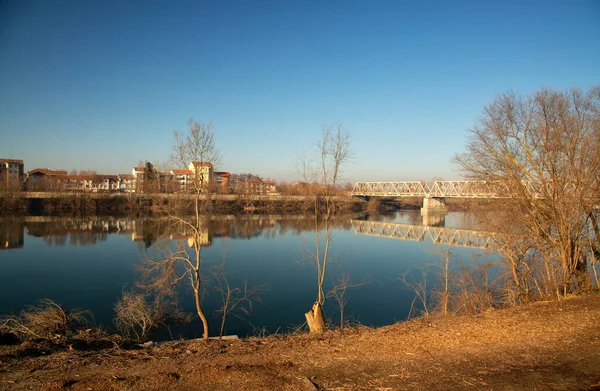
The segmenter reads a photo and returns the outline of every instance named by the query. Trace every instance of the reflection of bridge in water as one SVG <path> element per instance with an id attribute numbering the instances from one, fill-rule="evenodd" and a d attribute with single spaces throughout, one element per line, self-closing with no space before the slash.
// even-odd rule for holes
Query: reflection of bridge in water
<path id="1" fill-rule="evenodd" d="M 417 241 L 424 241 L 428 239 L 437 244 L 477 248 L 489 250 L 496 250 L 499 245 L 500 235 L 488 232 L 471 230 L 428 226 L 405 224 L 381 222 L 358 220 L 351 220 L 355 234 L 384 237 L 404 240 Z"/>

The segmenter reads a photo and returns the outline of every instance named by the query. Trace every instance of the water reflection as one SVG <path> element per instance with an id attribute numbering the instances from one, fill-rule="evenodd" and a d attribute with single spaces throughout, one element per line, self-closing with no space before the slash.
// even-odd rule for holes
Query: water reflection
<path id="1" fill-rule="evenodd" d="M 431 226 L 393 223 L 359 220 L 352 220 L 352 225 L 355 233 L 361 235 L 366 235 L 413 241 L 423 241 L 428 239 L 436 244 L 476 248 L 490 250 L 495 250 L 500 242 L 498 235 L 493 233 L 471 230 L 452 228 L 445 228 L 442 226 Z"/>
<path id="2" fill-rule="evenodd" d="M 153 245 L 159 237 L 175 240 L 187 240 L 189 247 L 193 245 L 193 235 L 184 224 L 173 224 L 172 220 L 150 217 L 118 217 L 102 216 L 80 217 L 26 216 L 18 217 L 0 218 L 0 249 L 16 249 L 24 247 L 25 234 L 40 238 L 49 246 L 93 246 L 108 239 L 109 235 L 120 235 L 129 236 L 133 242 L 137 242 L 147 249 Z M 258 237 L 272 238 L 289 233 L 296 235 L 314 231 L 314 220 L 305 216 L 255 215 L 242 216 L 222 215 L 208 218 L 202 222 L 200 239 L 202 248 L 211 246 L 215 238 L 253 239 Z M 352 226 L 349 218 L 338 218 L 333 223 L 335 227 L 350 230 Z"/>
<path id="3" fill-rule="evenodd" d="M 92 246 L 104 241 L 112 234 L 129 236 L 133 242 L 137 242 L 146 249 L 152 246 L 159 237 L 166 237 L 173 240 L 188 240 L 188 245 L 192 246 L 193 236 L 184 225 L 174 225 L 167 219 L 147 217 L 71 217 L 30 216 L 4 218 L 0 219 L 0 249 L 18 249 L 24 247 L 25 234 L 41 238 L 49 246 Z M 378 236 L 417 241 L 429 239 L 436 243 L 479 248 L 493 249 L 494 235 L 470 229 L 474 224 L 467 214 L 460 214 L 462 221 L 454 222 L 452 214 L 424 215 L 408 212 L 373 216 L 366 221 L 366 214 L 355 219 L 339 218 L 334 221 L 335 227 L 345 230 L 352 230 L 357 234 Z M 207 247 L 212 245 L 214 238 L 225 238 L 250 239 L 259 237 L 272 238 L 291 232 L 294 236 L 314 231 L 313 219 L 302 216 L 257 215 L 242 216 L 223 215 L 204 220 L 202 228 L 201 246 Z"/>
<path id="4" fill-rule="evenodd" d="M 11 218 L 5 219 L 0 223 L 0 250 L 11 249 L 23 248 L 24 244 L 24 232 L 23 225 L 15 218 Z"/>
<path id="5" fill-rule="evenodd" d="M 160 253 L 162 242 L 173 243 L 189 239 L 191 235 L 167 219 L 147 217 L 45 217 L 0 218 L 0 245 L 16 250 L 0 252 L 0 313 L 15 313 L 43 298 L 50 298 L 67 308 L 90 308 L 97 320 L 110 328 L 115 315 L 114 305 L 122 297 L 124 284 L 134 285 L 138 277 L 137 272 L 145 257 Z M 306 303 L 314 300 L 314 264 L 299 261 L 304 257 L 301 249 L 314 240 L 314 219 L 302 216 L 252 216 L 216 216 L 203 222 L 201 239 L 206 273 L 223 265 L 223 247 L 226 241 L 227 277 L 232 289 L 244 286 L 244 281 L 268 284 L 268 289 L 252 312 L 251 317 L 241 320 L 234 316 L 227 319 L 227 333 L 245 335 L 253 333 L 253 328 L 265 327 L 271 331 L 287 331 L 288 326 L 301 325 L 305 320 Z M 350 273 L 349 281 L 376 281 L 348 291 L 343 319 L 353 319 L 367 325 L 390 324 L 407 316 L 413 296 L 398 280 L 409 268 L 433 262 L 438 258 L 430 252 L 436 239 L 431 236 L 422 241 L 389 240 L 357 233 L 352 224 L 372 222 L 379 229 L 385 225 L 409 225 L 414 231 L 444 228 L 447 233 L 473 228 L 468 214 L 452 212 L 435 221 L 425 221 L 418 211 L 372 216 L 339 217 L 332 221 L 336 231 L 332 243 L 332 254 L 336 255 L 325 282 L 325 291 L 333 291 L 345 274 Z M 219 292 L 214 289 L 220 282 L 213 280 L 206 293 L 207 314 L 215 314 L 222 306 Z M 173 330 L 173 336 L 198 337 L 198 323 Z M 194 302 L 185 292 L 181 292 L 181 308 L 187 313 L 194 312 Z M 335 318 L 339 311 L 334 300 L 327 300 L 325 312 Z M 452 251 L 464 259 L 475 252 L 467 247 L 458 247 Z M 212 330 L 219 330 L 221 318 L 215 315 L 210 320 Z"/>

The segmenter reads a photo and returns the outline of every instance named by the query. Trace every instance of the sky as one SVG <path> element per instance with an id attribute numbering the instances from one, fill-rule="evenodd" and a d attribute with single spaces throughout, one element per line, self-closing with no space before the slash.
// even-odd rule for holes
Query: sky
<path id="1" fill-rule="evenodd" d="M 593 1 L 294 1 L 158 1 L 0 0 L 0 158 L 24 159 L 26 172 L 39 167 L 70 170 L 92 169 L 105 174 L 129 173 L 139 161 L 167 161 L 170 157 L 174 130 L 186 132 L 189 118 L 213 125 L 217 147 L 223 158 L 215 170 L 254 174 L 284 182 L 299 179 L 294 162 L 301 153 L 311 154 L 324 126 L 339 124 L 350 134 L 355 157 L 343 167 L 343 182 L 460 179 L 460 173 L 451 158 L 463 150 L 468 132 L 495 95 L 509 91 L 527 95 L 541 88 L 565 89 L 573 87 L 584 89 L 600 83 L 600 1 Z"/>

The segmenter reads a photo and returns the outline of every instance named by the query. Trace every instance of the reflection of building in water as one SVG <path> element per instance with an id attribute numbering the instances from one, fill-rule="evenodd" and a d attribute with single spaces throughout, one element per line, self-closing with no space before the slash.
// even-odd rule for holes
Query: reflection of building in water
<path id="1" fill-rule="evenodd" d="M 27 216 L 22 218 L 12 218 L 0 219 L 0 248 L 14 248 L 23 247 L 25 227 L 28 234 L 42 239 L 47 245 L 60 246 L 68 245 L 75 246 L 95 245 L 99 242 L 107 240 L 111 234 L 126 235 L 133 241 L 148 247 L 152 246 L 158 238 L 186 241 L 192 247 L 194 243 L 192 228 L 183 224 L 175 227 L 172 220 L 162 218 L 142 217 L 135 218 L 125 217 L 81 217 Z M 206 247 L 211 245 L 214 238 L 221 238 L 225 237 L 250 239 L 257 236 L 271 237 L 291 229 L 299 232 L 307 227 L 302 222 L 311 220 L 304 217 L 292 217 L 253 215 L 243 216 L 223 215 L 210 218 L 203 221 L 199 241 L 201 246 Z"/>
<path id="2" fill-rule="evenodd" d="M 211 245 L 212 243 L 212 237 L 210 237 L 208 231 L 200 231 L 198 237 L 199 243 L 201 247 L 207 247 Z M 196 239 L 193 235 L 187 238 L 187 243 L 190 248 L 195 246 Z"/>
<path id="3" fill-rule="evenodd" d="M 0 250 L 22 248 L 24 247 L 24 226 L 23 222 L 15 219 L 8 219 L 0 221 Z"/>

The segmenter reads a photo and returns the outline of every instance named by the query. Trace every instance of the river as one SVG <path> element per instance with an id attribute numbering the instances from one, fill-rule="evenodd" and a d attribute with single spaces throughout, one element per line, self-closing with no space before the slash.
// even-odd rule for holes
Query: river
<path id="1" fill-rule="evenodd" d="M 114 306 L 124 290 L 134 286 L 139 276 L 138 267 L 146 257 L 159 257 L 159 244 L 163 226 L 162 221 L 148 217 L 2 217 L 0 225 L 0 314 L 17 314 L 26 306 L 35 304 L 41 299 L 48 298 L 67 308 L 82 308 L 91 310 L 97 323 L 108 329 L 113 328 Z M 335 224 L 325 285 L 326 292 L 346 273 L 356 285 L 346 292 L 345 318 L 353 323 L 375 326 L 390 324 L 407 318 L 415 294 L 399 280 L 407 271 L 414 279 L 421 275 L 417 268 L 438 262 L 440 258 L 434 249 L 449 248 L 454 257 L 466 260 L 489 253 L 479 240 L 464 239 L 474 227 L 472 217 L 464 212 L 451 212 L 445 216 L 423 217 L 419 211 L 403 211 L 398 213 L 338 219 Z M 202 250 L 203 268 L 206 272 L 225 262 L 228 281 L 232 287 L 241 287 L 246 282 L 251 286 L 265 286 L 258 300 L 254 300 L 251 313 L 228 317 L 225 333 L 246 336 L 265 330 L 272 332 L 289 332 L 304 323 L 304 313 L 310 309 L 316 297 L 316 273 L 314 263 L 305 259 L 307 252 L 314 248 L 315 236 L 312 219 L 301 216 L 250 216 L 215 216 L 206 224 Z M 215 284 L 207 277 L 204 305 L 211 323 L 211 335 L 218 333 L 220 315 L 215 312 L 220 307 L 220 296 Z M 170 328 L 172 337 L 194 338 L 202 334 L 200 322 L 195 320 L 191 324 Z M 194 313 L 194 300 L 186 285 L 179 286 L 180 303 L 185 312 Z M 336 300 L 330 299 L 325 304 L 325 315 L 334 326 L 339 320 L 339 311 Z M 435 244 L 450 236 L 460 238 L 457 245 Z M 163 329 L 154 335 L 159 339 L 170 338 Z M 171 240 L 186 240 L 185 235 L 171 235 Z"/>

